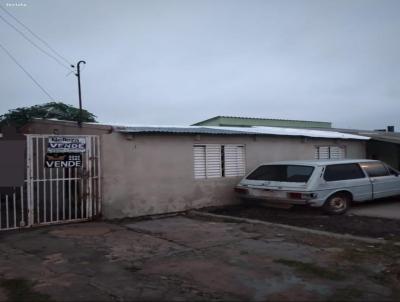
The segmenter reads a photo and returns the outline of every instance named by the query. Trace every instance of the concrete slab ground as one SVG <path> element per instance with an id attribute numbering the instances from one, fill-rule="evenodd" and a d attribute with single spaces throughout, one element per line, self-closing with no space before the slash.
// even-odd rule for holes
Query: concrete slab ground
<path id="1" fill-rule="evenodd" d="M 400 247 L 392 245 L 377 245 L 311 234 L 270 225 L 210 221 L 205 218 L 177 216 L 155 220 L 117 223 L 98 222 L 64 225 L 13 232 L 0 233 L 0 300 L 19 301 L 179 301 L 193 300 L 198 301 L 278 301 L 327 301 L 331 300 L 372 301 L 381 300 L 398 301 L 400 297 L 400 262 L 398 258 Z"/>
<path id="2" fill-rule="evenodd" d="M 382 218 L 395 219 L 400 220 L 400 198 L 398 197 L 396 198 L 377 200 L 369 202 L 356 204 L 352 206 L 349 210 L 347 214 L 361 216 L 375 217 Z"/>

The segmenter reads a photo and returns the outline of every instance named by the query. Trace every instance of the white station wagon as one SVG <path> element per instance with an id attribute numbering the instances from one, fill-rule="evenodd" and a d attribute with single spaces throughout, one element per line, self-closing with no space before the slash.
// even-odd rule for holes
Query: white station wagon
<path id="1" fill-rule="evenodd" d="M 381 161 L 361 159 L 354 160 L 320 160 L 275 162 L 261 165 L 244 177 L 235 188 L 236 193 L 243 199 L 249 199 L 268 203 L 309 205 L 315 207 L 322 207 L 328 214 L 342 214 L 347 210 L 352 202 L 361 202 L 400 194 L 400 181 L 399 172 Z"/>

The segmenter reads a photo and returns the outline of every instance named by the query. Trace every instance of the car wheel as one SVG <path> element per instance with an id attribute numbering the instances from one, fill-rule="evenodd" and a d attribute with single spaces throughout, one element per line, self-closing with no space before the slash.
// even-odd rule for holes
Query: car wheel
<path id="1" fill-rule="evenodd" d="M 323 210 L 327 213 L 333 215 L 338 215 L 342 214 L 346 212 L 350 206 L 350 198 L 347 194 L 339 193 L 340 194 L 335 194 L 328 198 L 323 207 Z"/>

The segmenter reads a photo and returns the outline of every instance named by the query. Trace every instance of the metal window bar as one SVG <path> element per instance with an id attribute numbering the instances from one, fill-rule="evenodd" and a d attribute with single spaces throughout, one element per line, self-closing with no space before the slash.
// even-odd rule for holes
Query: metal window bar
<path id="1" fill-rule="evenodd" d="M 50 189 L 49 191 L 50 195 L 50 222 L 53 222 L 53 182 L 54 184 L 53 177 L 53 169 L 48 169 L 50 170 L 49 173 L 50 181 L 49 185 Z"/>
<path id="2" fill-rule="evenodd" d="M 4 196 L 6 197 L 6 213 L 5 211 L 6 217 L 6 227 L 8 230 L 9 226 L 9 213 L 8 200 L 9 202 L 8 197 L 8 195 Z"/>
<path id="3" fill-rule="evenodd" d="M 57 177 L 56 184 L 56 214 L 57 212 L 56 217 L 57 218 L 56 221 L 59 221 L 59 170 L 60 169 L 56 168 L 56 179 Z"/>
<path id="4" fill-rule="evenodd" d="M 37 182 L 34 182 L 35 185 L 36 183 L 36 206 L 37 211 L 36 213 L 37 217 L 37 221 L 38 225 L 40 223 L 39 214 L 39 200 L 40 188 Z M 38 146 L 38 142 L 39 138 L 36 138 L 35 142 L 35 146 L 36 154 L 33 155 L 36 155 L 36 179 L 39 179 L 39 159 Z"/>
<path id="5" fill-rule="evenodd" d="M 2 226 L 2 219 L 3 221 L 2 216 L 2 197 L 0 193 L 0 229 L 4 228 Z"/>
<path id="6" fill-rule="evenodd" d="M 65 209 L 65 171 L 62 170 L 61 173 L 62 171 L 62 217 L 64 221 L 66 216 Z"/>
<path id="7" fill-rule="evenodd" d="M 25 221 L 24 212 L 24 192 L 23 187 L 24 186 L 20 187 L 20 193 L 21 199 L 20 197 L 21 205 L 21 214 L 20 227 L 24 227 L 26 225 Z"/>
<path id="8" fill-rule="evenodd" d="M 68 174 L 68 208 L 69 212 L 68 210 L 69 220 L 73 219 L 72 218 L 71 211 L 71 181 L 70 175 L 71 177 L 71 168 L 67 168 L 69 169 L 66 171 Z"/>
<path id="9" fill-rule="evenodd" d="M 93 207 L 94 215 L 96 215 L 97 211 L 97 200 L 96 191 L 97 193 L 96 186 L 96 146 L 94 137 L 91 137 L 91 146 L 93 146 L 92 159 L 92 166 L 93 170 L 92 181 L 92 191 Z"/>
<path id="10" fill-rule="evenodd" d="M 47 221 L 46 204 L 46 198 L 47 194 L 46 187 L 46 181 L 45 181 L 43 183 L 43 193 L 44 191 L 43 198 L 43 220 L 46 224 Z M 42 145 L 41 143 L 42 148 L 41 151 L 40 156 L 43 160 L 42 168 L 43 170 L 43 177 L 44 181 L 46 178 L 46 168 L 44 163 L 45 149 L 45 138 L 42 138 Z"/>
<path id="11" fill-rule="evenodd" d="M 97 199 L 98 205 L 98 214 L 102 213 L 101 212 L 102 201 L 101 182 L 101 160 L 100 162 L 101 156 L 101 150 L 100 137 L 96 137 L 96 145 L 98 149 L 97 158 L 97 164 L 98 170 L 97 174 L 98 192 L 98 201 Z"/>
<path id="12" fill-rule="evenodd" d="M 16 219 L 17 221 L 16 210 L 16 194 L 14 190 L 13 197 L 13 220 L 14 228 L 18 227 L 17 226 Z"/>
<path id="13" fill-rule="evenodd" d="M 74 177 L 75 175 L 74 179 L 73 184 L 74 182 L 74 193 L 75 207 L 74 211 L 75 215 L 75 219 L 78 219 L 78 203 L 77 186 L 77 182 L 76 177 L 77 179 L 77 174 L 78 168 L 74 168 Z"/>
<path id="14" fill-rule="evenodd" d="M 92 208 L 91 189 L 91 159 L 90 161 L 91 153 L 91 148 L 90 143 L 87 147 L 86 155 L 87 161 L 87 168 L 86 170 L 88 174 L 87 175 L 86 180 L 88 188 L 87 192 L 88 206 L 88 213 L 87 218 L 91 218 L 92 216 Z"/>

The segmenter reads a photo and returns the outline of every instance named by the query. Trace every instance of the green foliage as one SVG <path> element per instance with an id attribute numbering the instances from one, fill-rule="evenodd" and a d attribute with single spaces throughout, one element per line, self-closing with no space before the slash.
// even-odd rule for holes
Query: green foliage
<path id="1" fill-rule="evenodd" d="M 78 121 L 79 115 L 79 109 L 61 102 L 50 102 L 44 104 L 36 105 L 29 107 L 22 107 L 10 110 L 6 113 L 0 116 L 0 127 L 6 125 L 13 125 L 17 127 L 21 127 L 30 121 L 34 118 L 53 119 L 63 120 L 70 121 Z M 96 116 L 86 110 L 82 110 L 82 122 L 96 122 L 95 118 Z"/>

